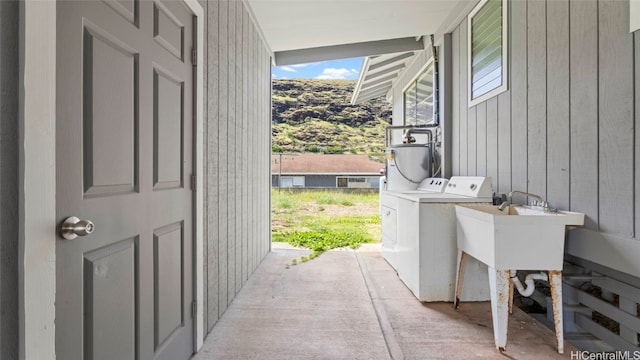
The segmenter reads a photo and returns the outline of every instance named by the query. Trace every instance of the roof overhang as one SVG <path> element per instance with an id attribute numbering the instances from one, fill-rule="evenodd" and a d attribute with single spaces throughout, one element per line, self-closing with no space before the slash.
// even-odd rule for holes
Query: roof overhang
<path id="1" fill-rule="evenodd" d="M 243 0 L 257 25 L 261 37 L 271 53 L 274 65 L 289 65 L 366 56 L 351 102 L 355 104 L 386 95 L 414 58 L 417 52 L 425 48 L 425 35 L 435 35 L 436 46 L 443 35 L 456 27 L 479 0 Z"/>
<path id="2" fill-rule="evenodd" d="M 272 53 L 275 65 L 297 64 L 335 59 L 415 51 L 423 48 L 423 42 L 418 40 L 421 36 L 435 33 L 459 12 L 461 5 L 478 0 L 244 0 L 257 24 L 262 37 Z"/>
<path id="3" fill-rule="evenodd" d="M 394 82 L 405 69 L 407 65 L 414 59 L 416 53 L 411 51 L 368 57 L 365 58 L 350 104 L 357 104 L 369 100 L 383 96 L 392 88 Z"/>
<path id="4" fill-rule="evenodd" d="M 321 61 L 350 58 L 382 54 L 392 52 L 411 51 L 422 50 L 424 47 L 423 42 L 412 37 L 402 38 L 372 41 L 358 43 L 337 45 L 303 49 L 276 52 L 274 55 L 274 63 L 279 66 L 300 64 L 312 61 Z"/>

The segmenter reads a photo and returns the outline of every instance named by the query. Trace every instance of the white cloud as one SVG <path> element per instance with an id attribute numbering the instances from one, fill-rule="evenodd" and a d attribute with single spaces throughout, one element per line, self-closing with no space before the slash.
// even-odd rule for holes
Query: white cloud
<path id="1" fill-rule="evenodd" d="M 321 74 L 316 77 L 316 79 L 352 79 L 356 77 L 359 73 L 353 69 L 350 70 L 345 68 L 338 69 L 334 68 L 325 68 Z"/>
<path id="2" fill-rule="evenodd" d="M 288 72 L 296 72 L 298 71 L 294 68 L 290 66 L 283 66 L 279 67 L 280 70 Z"/>

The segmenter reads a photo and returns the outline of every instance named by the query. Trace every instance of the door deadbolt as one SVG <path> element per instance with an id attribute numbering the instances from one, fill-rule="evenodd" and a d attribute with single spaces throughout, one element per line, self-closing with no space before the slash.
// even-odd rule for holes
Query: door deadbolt
<path id="1" fill-rule="evenodd" d="M 68 240 L 72 240 L 80 236 L 85 236 L 91 234 L 95 230 L 95 226 L 93 222 L 89 220 L 81 220 L 74 216 L 65 219 L 60 228 L 60 234 L 63 238 Z"/>

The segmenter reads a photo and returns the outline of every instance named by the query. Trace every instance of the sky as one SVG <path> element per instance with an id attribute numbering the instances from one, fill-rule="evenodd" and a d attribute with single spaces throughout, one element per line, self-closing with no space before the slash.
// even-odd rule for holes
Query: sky
<path id="1" fill-rule="evenodd" d="M 273 79 L 292 79 L 297 78 L 320 79 L 338 79 L 357 80 L 363 61 L 363 57 L 356 58 L 318 62 L 303 64 L 284 66 L 279 66 L 272 69 Z"/>

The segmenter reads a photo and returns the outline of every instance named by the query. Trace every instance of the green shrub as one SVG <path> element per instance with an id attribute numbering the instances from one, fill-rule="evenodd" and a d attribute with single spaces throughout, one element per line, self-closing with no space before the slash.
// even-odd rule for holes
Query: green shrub
<path id="1" fill-rule="evenodd" d="M 312 250 L 315 257 L 326 251 L 336 248 L 348 246 L 355 249 L 363 243 L 369 242 L 369 239 L 364 232 L 344 231 L 306 231 L 302 232 L 292 231 L 287 233 L 273 234 L 273 241 L 283 241 L 297 247 L 303 247 Z M 291 264 L 296 264 L 295 258 Z"/>
<path id="2" fill-rule="evenodd" d="M 272 205 L 274 209 L 281 209 L 294 210 L 298 209 L 300 205 L 300 201 L 296 198 L 285 193 L 272 192 Z"/>
<path id="3" fill-rule="evenodd" d="M 322 148 L 316 145 L 312 145 L 305 147 L 305 149 L 306 152 L 317 153 L 321 152 Z"/>
<path id="4" fill-rule="evenodd" d="M 323 152 L 327 154 L 340 154 L 344 153 L 344 150 L 342 146 L 330 146 L 326 148 L 325 148 Z"/>

